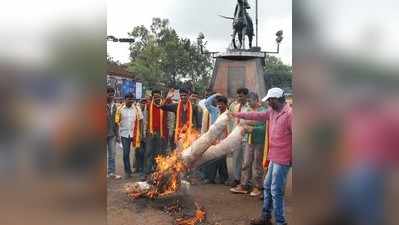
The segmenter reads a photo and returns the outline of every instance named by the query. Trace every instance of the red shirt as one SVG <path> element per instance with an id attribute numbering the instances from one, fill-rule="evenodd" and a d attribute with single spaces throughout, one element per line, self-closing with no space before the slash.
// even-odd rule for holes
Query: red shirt
<path id="1" fill-rule="evenodd" d="M 286 104 L 280 112 L 270 109 L 265 112 L 243 112 L 237 113 L 237 117 L 248 120 L 252 120 L 269 122 L 269 154 L 268 156 L 270 161 L 276 163 L 283 165 L 291 165 L 292 161 L 292 108 Z"/>

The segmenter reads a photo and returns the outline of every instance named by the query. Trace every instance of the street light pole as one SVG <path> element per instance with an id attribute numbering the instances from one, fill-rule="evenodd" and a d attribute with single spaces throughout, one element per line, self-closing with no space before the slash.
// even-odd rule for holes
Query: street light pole
<path id="1" fill-rule="evenodd" d="M 280 30 L 275 34 L 278 37 L 275 40 L 277 44 L 277 50 L 275 51 L 262 51 L 263 53 L 268 54 L 278 54 L 280 51 L 280 43 L 282 42 L 283 38 L 283 32 L 284 31 Z"/>

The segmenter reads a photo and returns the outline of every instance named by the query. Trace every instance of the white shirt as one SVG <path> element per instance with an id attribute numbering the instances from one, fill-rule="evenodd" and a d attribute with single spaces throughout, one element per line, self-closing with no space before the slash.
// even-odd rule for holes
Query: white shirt
<path id="1" fill-rule="evenodd" d="M 198 104 L 203 110 L 205 109 L 206 111 L 205 101 L 206 103 L 206 97 L 205 99 L 201 99 Z"/>
<path id="2" fill-rule="evenodd" d="M 130 138 L 128 137 L 132 138 L 133 136 L 134 128 L 136 117 L 136 110 L 134 105 L 133 105 L 129 108 L 128 109 L 125 105 L 121 110 L 121 119 L 119 127 L 119 134 L 121 137 Z"/>

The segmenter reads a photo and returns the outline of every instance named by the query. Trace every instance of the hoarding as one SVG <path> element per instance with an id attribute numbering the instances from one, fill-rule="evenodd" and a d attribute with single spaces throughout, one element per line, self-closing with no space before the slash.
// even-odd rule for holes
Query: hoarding
<path id="1" fill-rule="evenodd" d="M 135 98 L 142 98 L 142 83 L 133 79 L 129 78 L 116 76 L 112 75 L 107 75 L 107 79 L 106 82 L 107 86 L 112 86 L 115 90 L 115 97 L 119 98 L 123 98 L 126 94 L 131 93 L 135 94 Z"/>

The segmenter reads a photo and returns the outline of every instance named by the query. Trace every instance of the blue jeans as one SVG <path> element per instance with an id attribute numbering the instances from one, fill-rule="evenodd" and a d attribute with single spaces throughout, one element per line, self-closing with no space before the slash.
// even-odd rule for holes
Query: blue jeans
<path id="1" fill-rule="evenodd" d="M 281 225 L 286 223 L 284 211 L 284 195 L 287 177 L 289 170 L 292 167 L 290 166 L 281 165 L 276 163 L 270 162 L 267 174 L 264 181 L 264 203 L 262 211 L 262 216 L 268 220 L 272 218 L 272 211 L 274 208 L 274 212 L 275 220 L 277 225 Z"/>
<path id="2" fill-rule="evenodd" d="M 111 174 L 115 174 L 115 153 L 116 137 L 114 136 L 109 136 L 111 137 L 107 137 L 107 149 L 108 165 L 108 169 L 107 171 L 108 175 Z"/>
<path id="3" fill-rule="evenodd" d="M 124 168 L 125 174 L 129 175 L 133 174 L 132 173 L 130 162 L 130 153 L 132 138 L 121 137 L 122 144 L 123 150 L 123 156 Z"/>

